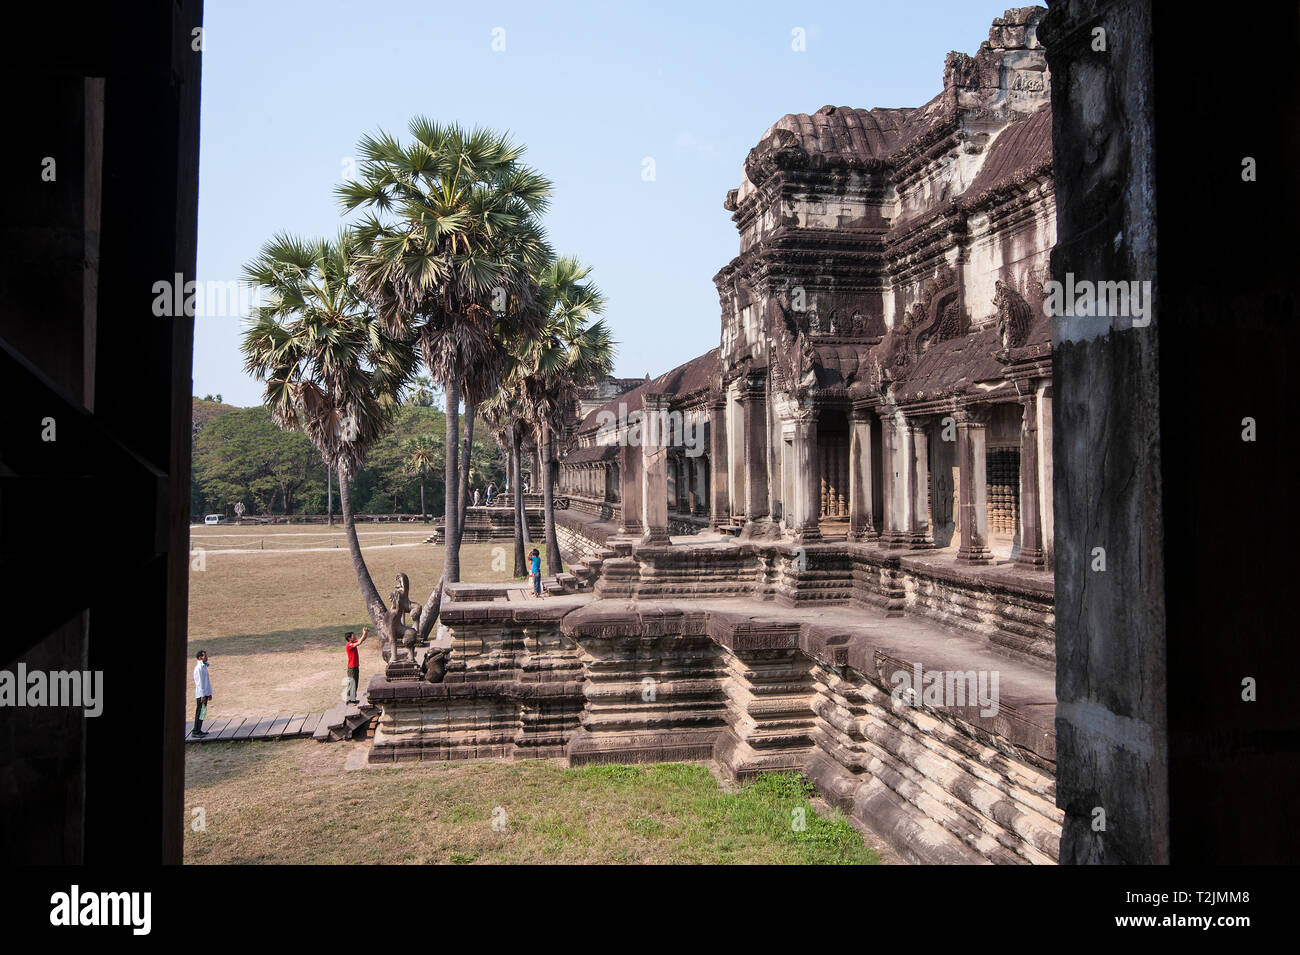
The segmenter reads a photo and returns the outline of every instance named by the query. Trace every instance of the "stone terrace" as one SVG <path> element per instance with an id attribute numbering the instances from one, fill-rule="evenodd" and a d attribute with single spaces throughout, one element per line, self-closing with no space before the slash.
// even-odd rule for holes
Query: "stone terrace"
<path id="1" fill-rule="evenodd" d="M 852 596 L 799 602 L 800 577 L 819 572 L 791 563 L 778 573 L 772 598 L 736 594 L 740 578 L 732 577 L 730 594 L 598 596 L 625 561 L 637 566 L 636 581 L 665 579 L 653 569 L 663 550 L 677 559 L 730 548 L 735 562 L 709 553 L 708 564 L 740 567 L 743 578 L 765 579 L 785 548 L 723 541 L 657 548 L 613 543 L 629 556 L 603 556 L 593 592 L 563 593 L 542 601 L 521 599 L 519 588 L 499 585 L 453 585 L 441 619 L 452 631 L 452 661 L 442 684 L 374 678 L 368 698 L 384 708 L 369 758 L 374 761 L 563 757 L 573 763 L 714 759 L 735 779 L 766 770 L 803 770 L 826 798 L 883 836 L 903 858 L 920 863 L 1054 863 L 1062 816 L 1055 806 L 1054 677 L 1041 660 L 1002 647 L 976 613 L 940 620 L 903 586 L 895 604 L 875 605 Z M 912 702 L 900 690 L 919 668 L 922 674 L 960 675 L 944 698 L 931 698 L 928 687 Z M 888 559 L 916 566 L 891 570 L 903 579 L 926 580 L 925 560 L 892 554 Z M 995 680 L 982 703 L 973 698 L 979 674 Z M 985 587 L 999 586 L 999 568 L 984 568 Z M 837 560 L 867 549 L 839 546 Z"/>

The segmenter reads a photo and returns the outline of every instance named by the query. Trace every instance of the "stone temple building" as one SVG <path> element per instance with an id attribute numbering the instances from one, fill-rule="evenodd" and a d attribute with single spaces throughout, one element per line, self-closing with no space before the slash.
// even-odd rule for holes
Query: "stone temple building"
<path id="1" fill-rule="evenodd" d="M 710 529 L 766 539 L 840 540 L 946 551 L 967 564 L 1008 557 L 1029 568 L 1051 567 L 1051 377 L 1049 325 L 1040 303 L 1055 234 L 1048 75 L 1032 12 L 1011 11 L 974 57 L 952 52 L 945 63 L 943 91 L 921 108 L 869 110 L 826 106 L 812 114 L 787 114 L 766 131 L 745 161 L 739 186 L 725 197 L 740 237 L 740 254 L 715 275 L 721 309 L 720 346 L 663 375 L 584 410 L 561 459 L 560 487 L 576 508 L 652 539 Z M 643 413 L 665 416 L 682 434 L 665 432 L 666 454 L 644 441 L 632 447 L 627 435 Z"/>
<path id="2" fill-rule="evenodd" d="M 559 443 L 559 489 L 571 502 L 556 518 L 568 571 L 547 582 L 553 600 L 526 601 L 505 585 L 451 584 L 441 610 L 453 644 L 441 682 L 412 682 L 409 664 L 374 680 L 368 699 L 383 708 L 370 760 L 548 756 L 576 763 L 710 758 L 738 779 L 768 770 L 802 770 L 826 796 L 914 862 L 1056 862 L 1063 815 L 1056 805 L 1050 326 L 1041 303 L 1055 236 L 1050 79 L 1037 28 L 1045 10 L 1029 6 L 997 18 L 975 55 L 948 54 L 939 95 L 916 108 L 827 108 L 781 117 L 757 139 L 724 203 L 739 233 L 739 254 L 715 274 L 721 315 L 718 346 L 656 378 L 610 381 L 584 395 Z"/>

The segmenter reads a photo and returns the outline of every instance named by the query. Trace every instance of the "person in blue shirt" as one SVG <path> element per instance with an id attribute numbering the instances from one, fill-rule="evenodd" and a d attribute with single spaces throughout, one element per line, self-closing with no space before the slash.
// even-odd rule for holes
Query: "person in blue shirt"
<path id="1" fill-rule="evenodd" d="M 541 587 L 541 564 L 539 550 L 535 548 L 530 552 L 530 574 L 532 578 L 533 586 L 533 597 L 544 597 Z"/>

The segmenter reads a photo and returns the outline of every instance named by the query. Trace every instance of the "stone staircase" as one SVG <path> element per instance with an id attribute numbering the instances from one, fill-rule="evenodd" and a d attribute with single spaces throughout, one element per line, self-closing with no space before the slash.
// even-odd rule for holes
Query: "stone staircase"
<path id="1" fill-rule="evenodd" d="M 601 568 L 606 560 L 614 558 L 617 554 L 613 549 L 603 548 L 572 563 L 568 573 L 558 575 L 557 580 L 562 581 L 566 588 L 563 593 L 585 593 L 593 591 L 600 576 Z"/>
<path id="2" fill-rule="evenodd" d="M 321 742 L 339 741 L 364 736 L 370 725 L 371 721 L 381 713 L 380 707 L 368 703 L 354 704 L 347 704 L 340 702 L 323 715 L 313 735 L 314 740 Z"/>

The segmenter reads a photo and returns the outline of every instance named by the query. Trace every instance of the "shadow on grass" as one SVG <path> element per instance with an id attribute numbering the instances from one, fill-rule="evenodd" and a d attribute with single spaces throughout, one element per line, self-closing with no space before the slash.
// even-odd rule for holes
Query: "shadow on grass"
<path id="1" fill-rule="evenodd" d="M 279 741 L 244 740 L 225 742 L 205 742 L 199 745 L 191 745 L 186 747 L 186 791 L 197 790 L 233 780 L 251 774 L 258 773 L 281 753 L 275 748 L 284 744 Z"/>
<path id="2" fill-rule="evenodd" d="M 350 630 L 360 634 L 363 626 L 371 626 L 372 632 L 371 640 L 377 640 L 373 633 L 373 627 L 368 620 L 352 623 L 346 623 L 313 628 L 303 628 L 273 631 L 261 634 L 248 634 L 190 639 L 188 645 L 190 659 L 200 649 L 206 650 L 210 656 L 233 656 L 272 653 L 294 653 L 304 651 L 337 650 L 342 660 L 345 633 Z"/>

